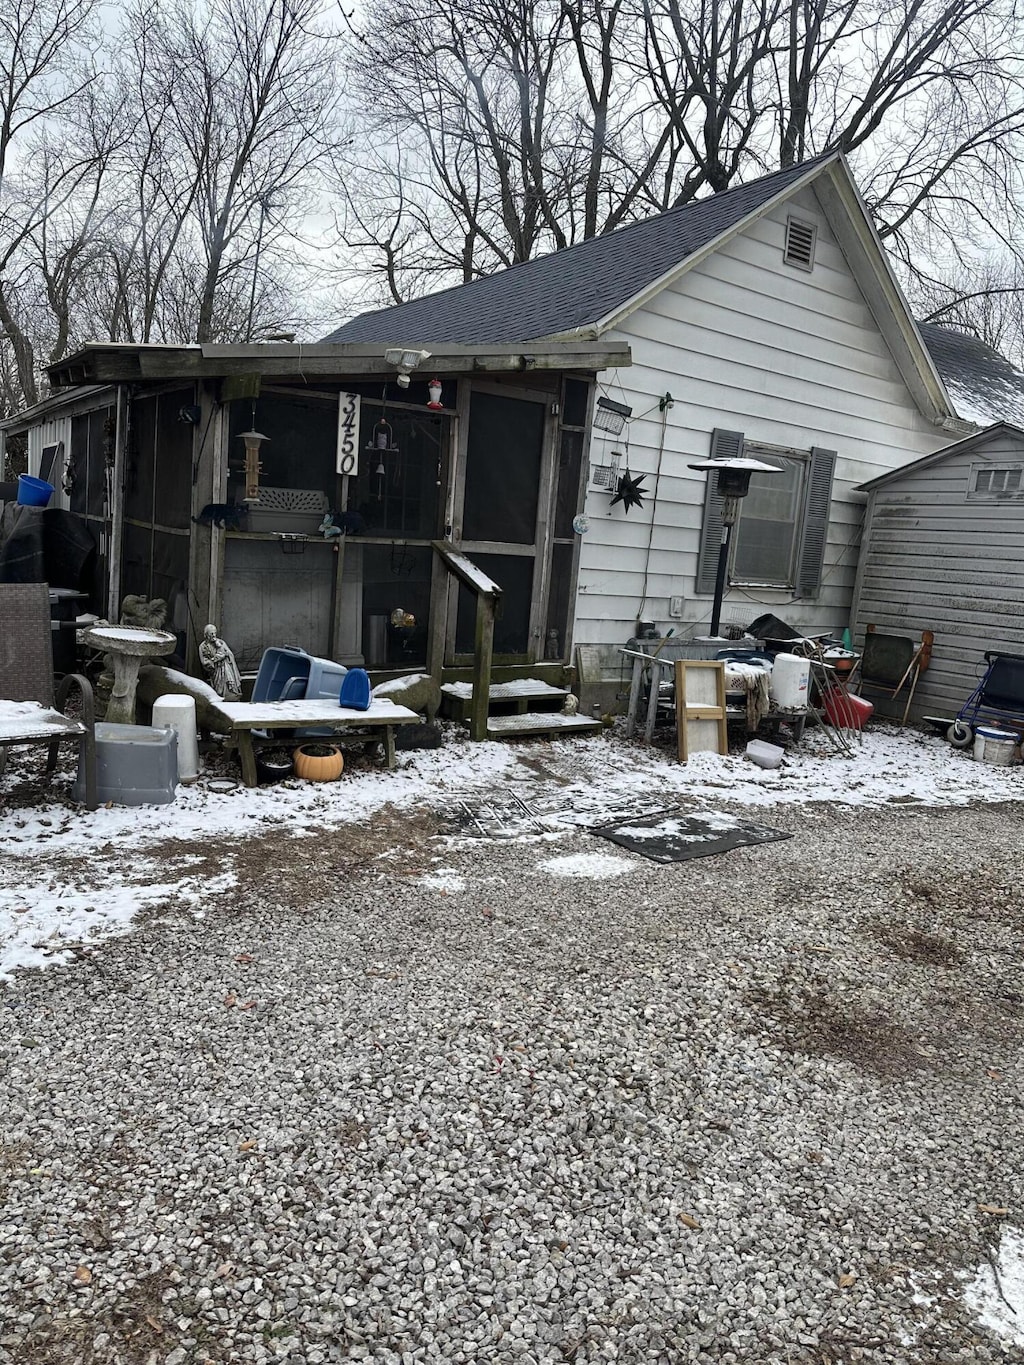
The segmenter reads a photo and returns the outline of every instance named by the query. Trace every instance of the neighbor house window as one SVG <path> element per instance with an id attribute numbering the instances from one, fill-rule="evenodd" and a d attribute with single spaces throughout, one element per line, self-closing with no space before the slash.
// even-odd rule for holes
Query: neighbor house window
<path id="1" fill-rule="evenodd" d="M 1020 465 L 997 466 L 985 464 L 973 466 L 970 487 L 968 496 L 991 497 L 1020 495 L 1024 488 L 1024 466 Z"/>
<path id="2" fill-rule="evenodd" d="M 742 433 L 717 428 L 712 434 L 709 454 L 712 459 L 734 458 L 745 454 L 778 467 L 779 473 L 754 473 L 747 496 L 741 501 L 738 518 L 731 540 L 729 582 L 738 586 L 791 591 L 797 597 L 816 597 L 821 587 L 829 521 L 836 451 L 816 447 L 800 450 L 747 440 Z M 704 493 L 705 501 L 695 588 L 700 595 L 713 594 L 722 533 L 723 501 L 716 492 L 717 480 L 709 476 Z"/>

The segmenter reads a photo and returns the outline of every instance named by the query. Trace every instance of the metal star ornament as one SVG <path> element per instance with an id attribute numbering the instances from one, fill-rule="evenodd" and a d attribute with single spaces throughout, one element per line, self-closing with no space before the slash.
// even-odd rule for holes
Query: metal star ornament
<path id="1" fill-rule="evenodd" d="M 623 504 L 624 512 L 628 513 L 630 507 L 642 508 L 646 490 L 642 487 L 644 476 L 632 477 L 627 466 L 623 476 L 618 479 L 615 495 L 612 499 L 612 506 L 619 502 Z"/>

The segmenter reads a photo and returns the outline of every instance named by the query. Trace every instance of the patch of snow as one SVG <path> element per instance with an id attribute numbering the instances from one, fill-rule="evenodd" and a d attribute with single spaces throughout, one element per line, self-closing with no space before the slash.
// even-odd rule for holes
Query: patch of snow
<path id="1" fill-rule="evenodd" d="M 0 700 L 0 736 L 6 739 L 27 738 L 50 733 L 61 734 L 67 731 L 69 722 L 61 713 L 35 702 L 19 702 Z"/>
<path id="2" fill-rule="evenodd" d="M 563 697 L 567 689 L 554 686 L 541 679 L 525 678 L 490 685 L 489 696 L 492 700 L 501 700 L 519 697 Z M 441 690 L 451 696 L 464 700 L 471 700 L 473 693 L 473 686 L 471 682 L 460 681 L 443 684 Z"/>
<path id="3" fill-rule="evenodd" d="M 552 858 L 538 864 L 539 869 L 555 876 L 572 878 L 582 877 L 592 879 L 602 879 L 619 876 L 636 870 L 636 865 L 627 859 L 604 853 L 586 853 Z"/>
<path id="4" fill-rule="evenodd" d="M 372 695 L 376 698 L 388 698 L 395 693 L 402 693 L 408 688 L 426 682 L 432 682 L 430 675 L 419 673 L 403 676 L 383 682 L 374 687 Z"/>
<path id="5" fill-rule="evenodd" d="M 982 1265 L 964 1292 L 964 1300 L 977 1316 L 980 1323 L 1008 1343 L 1024 1347 L 1024 1236 L 1017 1229 L 1005 1228 L 995 1260 L 998 1277 L 990 1264 Z"/>
<path id="6" fill-rule="evenodd" d="M 198 908 L 206 897 L 230 889 L 236 879 L 230 871 L 213 878 L 184 877 L 176 881 L 158 881 L 156 865 L 133 863 L 129 881 L 118 864 L 108 863 L 95 889 L 90 890 L 44 876 L 40 881 L 0 887 L 0 982 L 10 977 L 17 968 L 42 967 L 68 961 L 73 947 L 90 945 L 128 931 L 132 920 L 141 910 L 154 908 L 168 902 Z M 99 869 L 91 868 L 93 878 Z"/>
<path id="7" fill-rule="evenodd" d="M 417 879 L 417 884 L 427 889 L 448 894 L 457 893 L 466 890 L 466 880 L 452 869 L 440 868 L 433 872 L 425 874 Z"/>

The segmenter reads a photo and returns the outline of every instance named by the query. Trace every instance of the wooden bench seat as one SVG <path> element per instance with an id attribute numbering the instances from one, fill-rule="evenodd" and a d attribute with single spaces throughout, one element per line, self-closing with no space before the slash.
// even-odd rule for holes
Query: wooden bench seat
<path id="1" fill-rule="evenodd" d="M 395 767 L 394 727 L 419 722 L 420 718 L 416 712 L 385 699 L 373 699 L 367 711 L 338 707 L 337 702 L 327 699 L 255 703 L 220 703 L 218 710 L 230 724 L 229 743 L 238 746 L 244 783 L 249 787 L 257 786 L 257 777 L 253 731 L 273 731 L 285 729 L 328 729 L 335 735 L 367 733 L 383 742 L 388 769 Z M 257 736 L 255 742 L 274 742 Z"/>

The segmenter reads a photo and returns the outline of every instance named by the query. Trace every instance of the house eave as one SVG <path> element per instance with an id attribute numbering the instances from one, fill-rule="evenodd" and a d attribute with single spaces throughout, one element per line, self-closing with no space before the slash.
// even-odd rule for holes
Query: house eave
<path id="1" fill-rule="evenodd" d="M 884 248 L 844 157 L 827 164 L 827 173 L 815 187 L 819 203 L 856 280 L 860 286 L 868 307 L 919 410 L 930 423 L 948 430 L 946 422 L 960 420 L 914 320 L 905 296 L 888 261 Z"/>
<path id="2" fill-rule="evenodd" d="M 91 343 L 73 355 L 49 367 L 47 373 L 55 390 L 83 384 L 217 378 L 232 375 L 259 375 L 263 377 L 358 377 L 395 375 L 395 366 L 384 359 L 385 350 L 404 345 L 407 338 L 386 344 L 319 343 L 310 345 L 277 343 L 247 345 L 157 346 L 128 346 Z M 509 373 L 553 370 L 590 372 L 631 365 L 630 347 L 623 342 L 573 339 L 504 345 L 460 346 L 451 343 L 423 344 L 431 353 L 425 369 L 447 376 L 480 373 Z"/>

